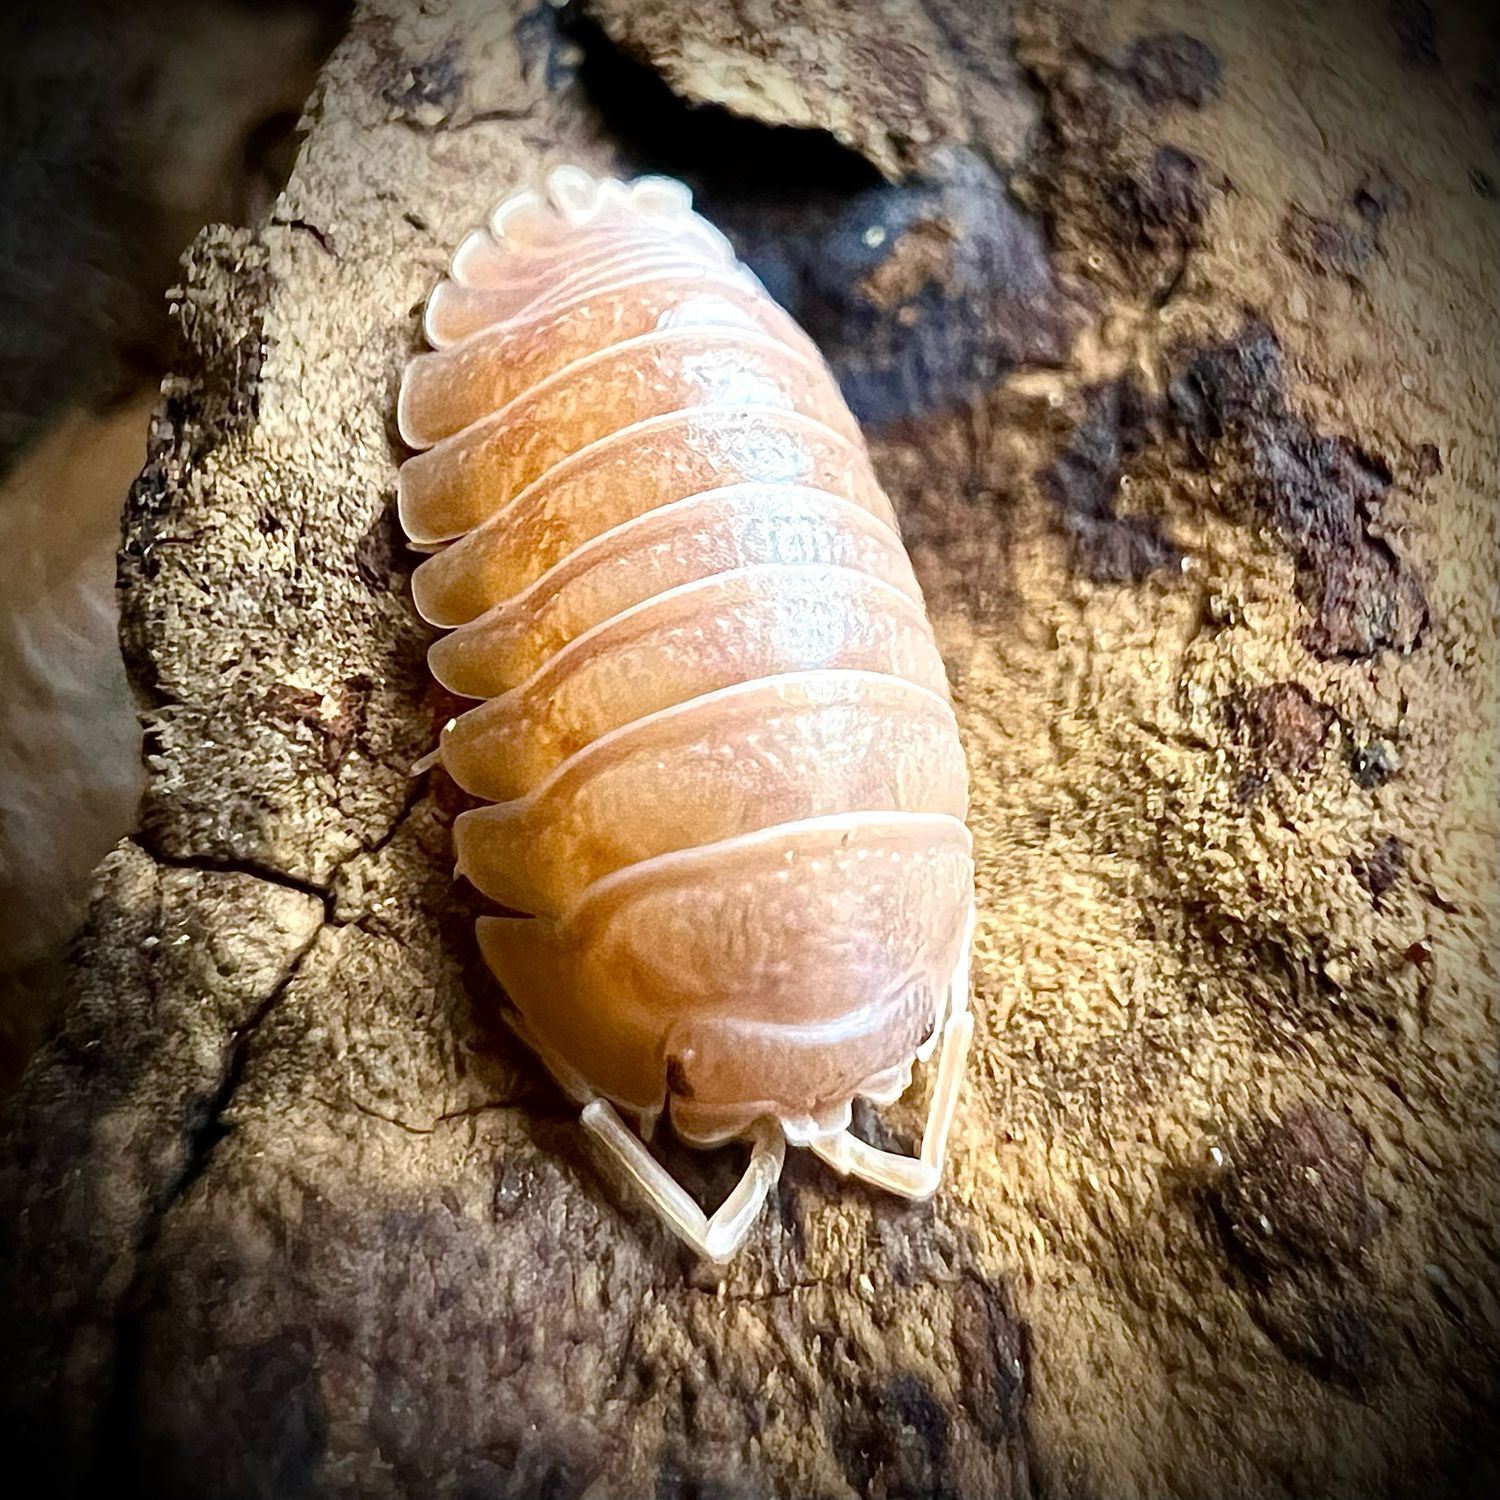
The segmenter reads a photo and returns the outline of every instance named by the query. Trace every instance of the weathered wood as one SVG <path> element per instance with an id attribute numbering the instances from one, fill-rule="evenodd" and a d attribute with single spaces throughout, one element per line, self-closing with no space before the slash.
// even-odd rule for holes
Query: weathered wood
<path id="1" fill-rule="evenodd" d="M 230 0 L 14 0 L 0 11 L 0 479 L 0 1092 L 8 1091 L 57 1012 L 64 946 L 84 920 L 96 866 L 133 824 L 141 780 L 140 733 L 121 658 L 114 584 L 124 498 L 143 464 L 152 413 L 174 344 L 164 296 L 184 249 L 205 222 L 260 220 L 290 169 L 298 114 L 336 37 L 338 0 L 280 0 L 251 8 Z"/>
<path id="2" fill-rule="evenodd" d="M 135 1483 L 164 1495 L 1469 1493 L 1483 1482 L 1495 1390 L 1495 302 L 1483 49 L 1456 10 L 1422 33 L 1422 6 L 1374 21 L 1269 0 L 1214 10 L 1184 0 L 978 17 L 953 0 L 877 16 L 829 4 L 592 5 L 586 15 L 479 0 L 368 0 L 325 72 L 293 179 L 262 230 L 201 236 L 184 280 L 184 353 L 131 507 L 123 566 L 126 661 L 149 708 L 150 783 L 142 831 L 107 863 L 64 1025 L 12 1101 L 1 1181 L 7 1455 L 63 1495 Z M 428 686 L 393 520 L 395 383 L 446 248 L 501 192 L 563 160 L 679 171 L 826 348 L 870 432 L 934 608 L 971 758 L 980 896 L 976 1050 L 944 1192 L 919 1209 L 851 1189 L 798 1155 L 751 1247 L 716 1286 L 594 1172 L 571 1112 L 502 1030 L 447 863 L 452 793 L 406 772 L 447 710 Z M 672 1164 L 711 1197 L 737 1162 L 675 1150 Z M 911 1137 L 916 1099 L 863 1124 Z"/>

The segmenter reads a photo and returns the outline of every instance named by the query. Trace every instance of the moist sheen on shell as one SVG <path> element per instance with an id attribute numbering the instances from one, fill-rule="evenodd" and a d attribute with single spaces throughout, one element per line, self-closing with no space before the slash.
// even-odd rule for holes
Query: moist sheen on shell
<path id="1" fill-rule="evenodd" d="M 413 578 L 417 608 L 446 633 L 430 652 L 437 679 L 476 704 L 448 725 L 433 759 L 483 805 L 457 819 L 459 871 L 509 913 L 480 919 L 479 946 L 514 1008 L 516 1027 L 568 1090 L 652 1119 L 665 1108 L 689 1140 L 726 1139 L 769 1117 L 808 1140 L 842 1132 L 855 1096 L 892 1098 L 931 1043 L 968 948 L 973 898 L 965 766 L 941 661 L 899 533 L 853 418 L 817 350 L 670 181 L 648 178 L 626 184 L 564 169 L 539 193 L 516 193 L 462 244 L 428 303 L 424 327 L 433 350 L 410 361 L 401 386 L 397 421 L 413 455 L 399 475 L 399 514 L 411 541 L 431 552 Z"/>

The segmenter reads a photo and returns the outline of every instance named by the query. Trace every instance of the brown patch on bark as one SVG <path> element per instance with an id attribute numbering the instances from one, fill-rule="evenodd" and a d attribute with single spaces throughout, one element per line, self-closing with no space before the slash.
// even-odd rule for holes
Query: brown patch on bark
<path id="1" fill-rule="evenodd" d="M 1389 1355 L 1384 1341 L 1377 1331 L 1369 1299 L 1358 1294 L 1323 1293 L 1293 1282 L 1284 1282 L 1273 1291 L 1254 1298 L 1255 1318 L 1287 1356 L 1307 1367 L 1316 1377 L 1349 1390 L 1363 1391 L 1374 1385 L 1385 1372 Z"/>
<path id="2" fill-rule="evenodd" d="M 1244 1135 L 1231 1149 L 1231 1163 L 1216 1192 L 1215 1209 L 1226 1250 L 1242 1276 L 1249 1310 L 1282 1351 L 1323 1379 L 1357 1390 L 1378 1380 L 1387 1362 L 1384 1342 L 1377 1330 L 1367 1280 L 1366 1251 L 1385 1225 L 1385 1211 L 1365 1194 L 1364 1175 L 1368 1150 L 1359 1132 L 1341 1114 L 1307 1105 Z"/>
<path id="3" fill-rule="evenodd" d="M 917 1375 L 905 1372 L 869 1392 L 863 1419 L 850 1419 L 841 1443 L 845 1472 L 858 1495 L 930 1495 L 943 1493 L 950 1445 L 948 1417 L 929 1385 Z"/>
<path id="4" fill-rule="evenodd" d="M 1184 274 L 1187 254 L 1200 243 L 1212 196 L 1225 185 L 1222 178 L 1181 147 L 1150 141 L 1150 98 L 1204 95 L 1208 85 L 1206 60 L 1187 61 L 1192 49 L 1164 41 L 1143 51 L 1118 70 L 1051 34 L 1049 50 L 1038 50 L 1033 67 L 1042 86 L 1050 139 L 1034 173 L 1020 184 L 1025 197 L 1047 210 L 1065 248 L 1089 247 L 1082 265 L 1115 290 L 1160 304 L 1172 295 Z M 1100 245 L 1114 252 L 1108 264 L 1101 264 Z M 1062 21 L 1048 22 L 1050 34 L 1060 31 Z"/>
<path id="5" fill-rule="evenodd" d="M 1233 1251 L 1266 1272 L 1306 1265 L 1354 1266 L 1383 1226 L 1383 1215 L 1363 1190 L 1368 1150 L 1361 1135 L 1344 1116 L 1318 1106 L 1304 1106 L 1249 1133 L 1231 1149 L 1231 1168 L 1218 1196 Z"/>
<path id="6" fill-rule="evenodd" d="M 1057 507 L 1062 524 L 1072 543 L 1074 568 L 1095 581 L 1111 583 L 1139 582 L 1156 570 L 1177 568 L 1182 554 L 1155 516 L 1117 514 L 1116 505 L 1123 468 L 1150 438 L 1150 409 L 1145 395 L 1133 380 L 1123 379 L 1094 385 L 1083 392 L 1083 412 L 1056 458 L 1040 475 L 1040 486 Z"/>
<path id="7" fill-rule="evenodd" d="M 1406 867 L 1405 847 L 1399 838 L 1391 836 L 1384 839 L 1364 856 L 1351 858 L 1349 867 L 1370 892 L 1374 906 L 1378 909 L 1383 896 L 1393 888 Z"/>
<path id="8" fill-rule="evenodd" d="M 1217 53 L 1202 40 L 1182 31 L 1143 35 L 1132 44 L 1123 61 L 1124 71 L 1144 101 L 1155 106 L 1183 104 L 1199 109 L 1218 95 L 1221 87 L 1222 68 Z"/>
<path id="9" fill-rule="evenodd" d="M 1363 273 L 1383 249 L 1381 231 L 1389 216 L 1410 208 L 1410 194 L 1386 169 L 1377 168 L 1364 175 L 1338 214 L 1318 215 L 1298 204 L 1292 204 L 1285 214 L 1277 240 L 1286 256 L 1317 274 L 1341 276 L 1356 284 L 1363 284 Z"/>
<path id="10" fill-rule="evenodd" d="M 983 1434 L 992 1442 L 1012 1441 L 1023 1433 L 1027 1374 L 1025 1334 L 1002 1288 L 974 1276 L 965 1282 L 955 1299 L 953 1337 L 966 1404 Z"/>
<path id="11" fill-rule="evenodd" d="M 1161 145 L 1142 168 L 1113 179 L 1107 194 L 1118 220 L 1117 232 L 1122 244 L 1160 254 L 1175 251 L 1182 254 L 1199 242 L 1200 230 L 1210 202 L 1210 187 L 1199 161 L 1189 153 L 1172 145 Z"/>
<path id="12" fill-rule="evenodd" d="M 1244 702 L 1243 712 L 1251 747 L 1263 765 L 1290 775 L 1309 770 L 1316 761 L 1335 716 L 1332 709 L 1317 700 L 1299 683 L 1281 682 L 1260 687 L 1248 694 Z"/>
<path id="13" fill-rule="evenodd" d="M 263 697 L 263 709 L 267 718 L 283 724 L 304 726 L 321 739 L 323 761 L 329 771 L 334 771 L 357 740 L 364 721 L 365 709 L 373 683 L 367 677 L 353 677 L 343 681 L 329 694 L 284 683 L 273 684 Z"/>
<path id="14" fill-rule="evenodd" d="M 1249 521 L 1271 521 L 1294 554 L 1300 598 L 1313 619 L 1302 635 L 1308 650 L 1321 657 L 1370 657 L 1386 649 L 1410 651 L 1417 645 L 1429 612 L 1421 584 L 1387 541 L 1372 532 L 1372 519 L 1392 480 L 1387 465 L 1345 437 L 1321 435 L 1288 406 L 1280 345 L 1267 325 L 1254 322 L 1233 338 L 1192 352 L 1171 385 L 1170 400 L 1179 430 L 1190 454 L 1227 480 L 1226 492 L 1238 497 Z"/>
<path id="15" fill-rule="evenodd" d="M 1320 274 L 1337 274 L 1358 282 L 1363 270 L 1379 249 L 1376 235 L 1368 224 L 1352 225 L 1330 218 L 1313 215 L 1294 203 L 1287 211 L 1279 236 L 1279 244 L 1286 254 L 1308 269 Z"/>

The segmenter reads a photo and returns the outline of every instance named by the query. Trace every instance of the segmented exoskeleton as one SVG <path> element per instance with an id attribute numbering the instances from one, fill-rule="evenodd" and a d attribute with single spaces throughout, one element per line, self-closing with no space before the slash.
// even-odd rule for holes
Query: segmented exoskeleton
<path id="1" fill-rule="evenodd" d="M 453 629 L 431 648 L 432 671 L 453 692 L 485 701 L 449 724 L 434 757 L 465 790 L 494 804 L 461 815 L 454 830 L 459 871 L 519 916 L 481 918 L 479 944 L 513 1004 L 512 1024 L 583 1108 L 583 1119 L 682 1238 L 715 1261 L 737 1249 L 780 1170 L 786 1141 L 807 1146 L 838 1169 L 915 1198 L 936 1189 L 971 1029 L 967 1000 L 973 894 L 965 767 L 943 669 L 911 567 L 857 427 L 818 351 L 692 207 L 682 185 L 656 177 L 625 184 L 562 168 L 537 192 L 512 195 L 460 247 L 425 310 L 431 352 L 411 361 L 400 389 L 399 430 L 416 453 L 400 470 L 400 517 L 414 544 L 437 549 L 414 574 L 415 602 L 429 622 Z M 662 1111 L 690 1143 L 751 1139 L 751 1165 L 728 1201 L 708 1219 L 620 1118 L 625 1111 L 649 1132 Z M 940 1036 L 942 1044 L 926 1132 L 917 1158 L 875 1150 L 848 1132 L 852 1099 L 894 1100 Z"/>

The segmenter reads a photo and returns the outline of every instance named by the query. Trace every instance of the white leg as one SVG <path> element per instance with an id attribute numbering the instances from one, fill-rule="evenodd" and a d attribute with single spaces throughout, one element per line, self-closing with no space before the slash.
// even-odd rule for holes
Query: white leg
<path id="1" fill-rule="evenodd" d="M 955 971 L 947 1004 L 948 1017 L 941 1036 L 933 1091 L 918 1157 L 909 1157 L 871 1147 L 846 1130 L 827 1140 L 810 1144 L 813 1152 L 839 1172 L 867 1182 L 893 1194 L 919 1201 L 933 1195 L 940 1181 L 973 1028 L 972 1016 L 968 1012 L 969 964 L 967 939 L 963 958 Z"/>
<path id="2" fill-rule="evenodd" d="M 779 1127 L 770 1119 L 758 1121 L 753 1130 L 751 1159 L 741 1180 L 710 1219 L 626 1125 L 608 1102 L 596 1099 L 585 1106 L 581 1122 L 610 1152 L 636 1189 L 644 1195 L 672 1231 L 703 1258 L 722 1265 L 740 1248 L 772 1187 L 779 1178 L 784 1160 L 785 1142 Z"/>

